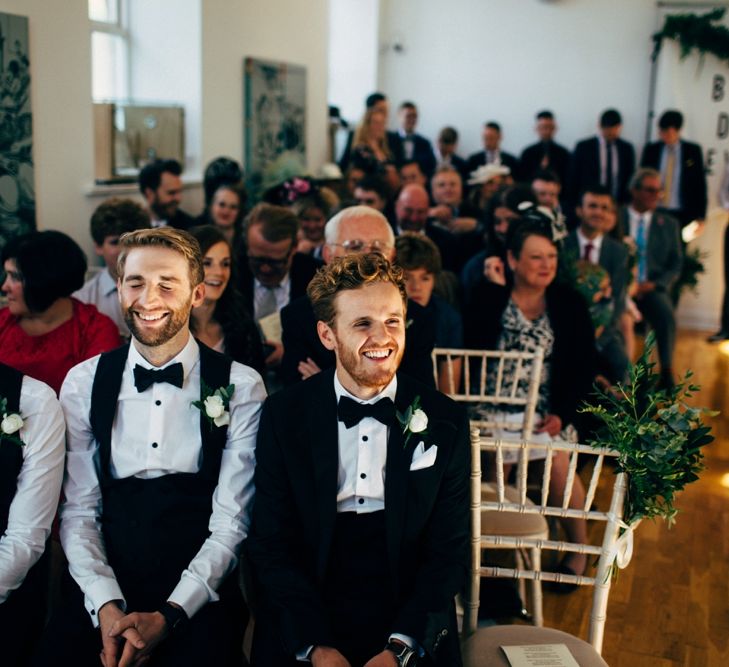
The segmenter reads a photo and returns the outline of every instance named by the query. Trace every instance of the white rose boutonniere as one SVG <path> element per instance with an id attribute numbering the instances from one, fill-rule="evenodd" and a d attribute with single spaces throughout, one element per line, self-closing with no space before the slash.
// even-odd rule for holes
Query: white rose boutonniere
<path id="1" fill-rule="evenodd" d="M 16 443 L 21 446 L 26 445 L 17 434 L 24 425 L 24 418 L 18 413 L 7 413 L 7 398 L 0 398 L 0 414 L 2 414 L 2 420 L 0 423 L 0 431 L 3 437 Z"/>
<path id="2" fill-rule="evenodd" d="M 234 393 L 236 387 L 233 384 L 213 390 L 203 383 L 201 383 L 201 400 L 192 402 L 192 405 L 201 410 L 207 419 L 211 427 L 221 427 L 229 425 L 230 421 L 229 404 L 230 400 Z"/>
<path id="3" fill-rule="evenodd" d="M 420 396 L 417 396 L 413 402 L 404 413 L 397 412 L 396 416 L 403 429 L 403 433 L 405 436 L 405 447 L 414 433 L 422 437 L 427 435 L 428 420 L 428 416 L 420 407 Z"/>

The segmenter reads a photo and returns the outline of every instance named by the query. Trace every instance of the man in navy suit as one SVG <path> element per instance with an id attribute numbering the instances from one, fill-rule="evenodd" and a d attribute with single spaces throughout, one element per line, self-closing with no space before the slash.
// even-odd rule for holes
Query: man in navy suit
<path id="1" fill-rule="evenodd" d="M 194 219 L 188 214 L 179 208 L 182 201 L 182 182 L 181 177 L 182 167 L 178 161 L 171 159 L 158 159 L 143 167 L 139 175 L 139 189 L 145 200 L 150 214 L 150 223 L 152 227 L 160 227 L 167 226 L 179 229 L 186 230 L 194 225 Z"/>
<path id="2" fill-rule="evenodd" d="M 565 250 L 575 258 L 602 266 L 609 275 L 612 294 L 611 299 L 612 317 L 596 341 L 600 364 L 600 371 L 613 383 L 626 381 L 629 362 L 625 348 L 625 342 L 619 330 L 619 320 L 625 306 L 625 298 L 628 279 L 628 250 L 622 243 L 606 235 L 605 231 L 610 217 L 614 214 L 614 203 L 606 188 L 594 186 L 584 192 L 580 204 L 576 210 L 580 223 L 578 227 L 570 233 L 565 242 Z"/>
<path id="3" fill-rule="evenodd" d="M 469 176 L 468 165 L 467 161 L 456 153 L 459 138 L 457 130 L 449 126 L 445 126 L 439 133 L 434 152 L 436 159 L 436 164 L 438 168 L 442 166 L 451 166 L 455 168 L 461 176 L 463 183 L 467 182 Z"/>
<path id="4" fill-rule="evenodd" d="M 568 172 L 570 155 L 569 150 L 553 141 L 557 130 L 557 125 L 553 113 L 547 109 L 538 113 L 536 117 L 536 131 L 539 138 L 538 142 L 524 149 L 520 159 L 520 180 L 527 182 L 531 181 L 538 172 L 548 170 L 554 172 L 558 177 L 561 183 L 566 183 Z"/>
<path id="5" fill-rule="evenodd" d="M 413 380 L 398 371 L 407 333 L 406 296 L 401 270 L 392 266 L 379 252 L 338 257 L 315 277 L 307 290 L 316 314 L 318 338 L 336 357 L 335 367 L 271 397 L 264 407 L 257 439 L 256 492 L 248 550 L 260 593 L 251 660 L 254 667 L 294 667 L 304 660 L 318 667 L 405 667 L 412 666 L 459 667 L 461 663 L 453 599 L 465 581 L 468 531 L 468 420 L 464 409 L 444 395 Z"/>
<path id="6" fill-rule="evenodd" d="M 485 124 L 482 132 L 483 150 L 473 154 L 468 159 L 468 173 L 476 171 L 481 165 L 492 164 L 502 165 L 509 168 L 512 174 L 518 174 L 518 161 L 516 157 L 500 149 L 502 137 L 501 127 L 498 123 L 491 121 Z"/>
<path id="7" fill-rule="evenodd" d="M 582 192 L 587 188 L 597 184 L 605 186 L 618 204 L 624 204 L 629 200 L 628 183 L 635 169 L 635 151 L 633 145 L 620 138 L 622 127 L 622 117 L 616 109 L 608 109 L 601 115 L 599 132 L 597 136 L 578 142 L 572 156 L 569 181 L 571 202 L 577 203 Z"/>
<path id="8" fill-rule="evenodd" d="M 398 116 L 399 128 L 397 132 L 387 137 L 399 165 L 413 161 L 418 162 L 424 174 L 430 179 L 435 169 L 435 159 L 430 142 L 424 137 L 415 131 L 418 119 L 418 110 L 414 103 L 405 100 L 398 108 Z"/>
<path id="9" fill-rule="evenodd" d="M 701 147 L 697 144 L 681 139 L 681 131 L 683 124 L 683 116 L 678 110 L 667 110 L 661 116 L 658 124 L 660 141 L 647 144 L 644 149 L 641 160 L 641 166 L 655 169 L 660 172 L 663 191 L 659 205 L 679 221 L 682 228 L 694 220 L 704 223 L 707 204 L 707 186 Z"/>

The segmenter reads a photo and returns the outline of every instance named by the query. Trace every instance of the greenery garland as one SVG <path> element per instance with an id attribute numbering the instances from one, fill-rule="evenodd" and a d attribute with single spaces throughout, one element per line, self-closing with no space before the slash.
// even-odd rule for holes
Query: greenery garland
<path id="1" fill-rule="evenodd" d="M 628 474 L 628 485 L 625 502 L 623 519 L 628 526 L 643 518 L 662 517 L 670 526 L 674 523 L 677 510 L 674 505 L 675 495 L 688 484 L 698 479 L 698 473 L 704 468 L 701 448 L 715 439 L 710 433 L 711 428 L 703 423 L 702 417 L 719 414 L 704 408 L 689 407 L 684 401 L 700 388 L 690 382 L 691 371 L 687 372 L 683 380 L 668 390 L 658 389 L 659 375 L 654 371 L 655 363 L 649 360 L 654 346 L 654 333 L 647 337 L 643 354 L 631 369 L 628 384 L 617 384 L 617 390 L 597 390 L 597 400 L 580 411 L 593 414 L 604 426 L 590 444 L 596 447 L 609 447 L 618 451 L 617 470 Z"/>
<path id="2" fill-rule="evenodd" d="M 666 16 L 662 30 L 654 34 L 653 38 L 656 45 L 656 51 L 660 50 L 663 39 L 673 39 L 679 43 L 681 54 L 681 59 L 685 59 L 695 48 L 702 58 L 707 52 L 713 55 L 729 64 L 729 28 L 722 25 L 714 25 L 724 17 L 726 8 L 718 8 L 702 15 L 690 14 L 679 14 Z"/>

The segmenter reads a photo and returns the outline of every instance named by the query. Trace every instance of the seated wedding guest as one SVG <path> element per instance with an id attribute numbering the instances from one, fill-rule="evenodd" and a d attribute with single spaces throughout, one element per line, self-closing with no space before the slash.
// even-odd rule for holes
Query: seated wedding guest
<path id="1" fill-rule="evenodd" d="M 331 369 L 269 398 L 263 408 L 257 444 L 256 491 L 248 550 L 260 592 L 251 659 L 253 667 L 294 666 L 305 662 L 342 667 L 421 665 L 452 667 L 461 663 L 454 599 L 466 578 L 468 523 L 468 423 L 463 408 L 443 395 L 416 382 L 398 368 L 406 342 L 405 290 L 400 272 L 376 252 L 339 257 L 320 271 L 308 287 L 319 338 L 336 359 Z M 415 406 L 428 421 L 427 436 L 413 422 L 405 432 L 394 416 Z"/>
<path id="2" fill-rule="evenodd" d="M 397 116 L 399 126 L 397 131 L 391 135 L 392 141 L 391 147 L 399 167 L 407 161 L 414 161 L 419 164 L 424 174 L 428 177 L 432 176 L 436 165 L 430 141 L 415 131 L 418 119 L 418 110 L 415 104 L 407 100 L 399 105 Z"/>
<path id="3" fill-rule="evenodd" d="M 296 252 L 311 255 L 317 260 L 321 259 L 324 240 L 324 228 L 328 219 L 335 213 L 339 206 L 339 199 L 331 189 L 326 187 L 321 187 L 309 182 L 310 187 L 304 192 L 296 193 L 290 207 L 299 219 L 300 229 Z"/>
<path id="4" fill-rule="evenodd" d="M 226 183 L 218 186 L 212 194 L 210 202 L 196 221 L 197 225 L 209 224 L 219 229 L 231 246 L 236 248 L 240 239 L 245 204 L 247 197 L 244 186 L 240 183 Z"/>
<path id="5" fill-rule="evenodd" d="M 554 439 L 570 433 L 569 425 L 576 426 L 578 421 L 578 408 L 590 394 L 596 373 L 596 355 L 592 322 L 584 299 L 570 287 L 555 283 L 558 259 L 558 250 L 552 236 L 551 220 L 537 212 L 532 212 L 526 217 L 511 223 L 506 238 L 507 260 L 513 276 L 513 283 L 485 281 L 480 282 L 469 296 L 464 311 L 465 344 L 468 349 L 532 351 L 539 345 L 545 350 L 545 358 L 539 389 L 536 434 L 543 433 Z M 565 484 L 569 458 L 565 451 L 553 455 L 550 493 L 560 495 Z M 585 554 L 569 553 L 561 564 L 561 572 L 583 574 L 587 563 Z M 584 520 L 570 520 L 563 521 L 571 542 L 586 543 L 586 526 Z M 569 507 L 580 508 L 584 507 L 584 487 L 577 476 L 569 502 Z M 562 497 L 552 497 L 553 501 L 562 502 Z"/>
<path id="6" fill-rule="evenodd" d="M 309 282 L 321 264 L 311 256 L 296 252 L 299 223 L 294 213 L 287 208 L 261 203 L 254 207 L 244 221 L 243 252 L 238 258 L 238 286 L 248 310 L 257 322 L 279 311 L 291 301 L 304 295 Z M 267 354 L 266 367 L 273 368 L 279 366 L 283 353 L 283 346 L 279 341 L 265 340 Z"/>
<path id="7" fill-rule="evenodd" d="M 467 165 L 469 173 L 476 171 L 479 166 L 492 164 L 507 166 L 512 174 L 517 174 L 519 165 L 516 157 L 506 152 L 501 150 L 502 131 L 500 125 L 495 122 L 491 121 L 484 124 L 482 132 L 482 140 L 484 149 L 469 156 Z"/>
<path id="8" fill-rule="evenodd" d="M 475 212 L 480 221 L 485 221 L 487 207 L 493 196 L 505 185 L 514 184 L 509 168 L 502 165 L 489 164 L 480 167 L 470 174 L 467 183 L 469 187 L 468 196 L 468 203 Z"/>
<path id="9" fill-rule="evenodd" d="M 456 153 L 458 142 L 458 133 L 456 129 L 452 127 L 444 127 L 439 133 L 434 151 L 436 162 L 436 168 L 443 166 L 451 166 L 455 168 L 461 176 L 463 182 L 466 182 L 469 173 L 468 168 L 467 161 Z"/>
<path id="10" fill-rule="evenodd" d="M 542 110 L 536 116 L 536 122 L 535 131 L 539 138 L 538 142 L 524 149 L 520 159 L 520 180 L 527 182 L 534 180 L 538 172 L 548 170 L 554 173 L 560 182 L 564 183 L 568 175 L 570 156 L 570 152 L 554 140 L 557 130 L 557 124 L 553 113 L 548 110 Z"/>
<path id="11" fill-rule="evenodd" d="M 281 311 L 282 336 L 284 351 L 281 367 L 281 375 L 284 383 L 288 385 L 304 380 L 335 364 L 335 358 L 331 351 L 323 346 L 317 334 L 316 322 L 311 303 L 307 296 L 294 300 Z M 395 240 L 392 228 L 384 216 L 370 207 L 356 206 L 343 209 L 326 223 L 323 256 L 325 264 L 331 263 L 335 258 L 354 253 L 379 252 L 391 261 L 395 256 Z M 409 300 L 407 308 L 407 318 L 410 323 L 406 331 L 407 344 L 402 367 L 409 375 L 430 386 L 434 383 L 431 355 L 435 342 L 435 320 L 425 308 Z"/>
<path id="12" fill-rule="evenodd" d="M 645 167 L 637 170 L 630 182 L 630 205 L 623 208 L 619 214 L 619 226 L 625 236 L 629 237 L 636 250 L 638 272 L 636 292 L 633 297 L 643 317 L 655 331 L 662 383 L 663 387 L 671 387 L 674 382 L 672 366 L 676 334 L 674 307 L 670 294 L 671 288 L 680 275 L 683 255 L 678 221 L 670 215 L 657 209 L 662 192 L 661 175 L 657 170 Z"/>
<path id="13" fill-rule="evenodd" d="M 391 192 L 386 181 L 381 177 L 373 175 L 366 176 L 356 184 L 354 192 L 354 199 L 357 205 L 364 206 L 368 206 L 380 212 L 385 213 L 387 207 L 391 196 Z"/>
<path id="14" fill-rule="evenodd" d="M 463 327 L 460 313 L 449 303 L 433 291 L 442 269 L 440 254 L 438 248 L 430 239 L 423 235 L 408 232 L 397 236 L 395 264 L 403 269 L 407 297 L 419 305 L 433 312 L 435 323 L 435 346 L 440 348 L 463 349 Z M 438 375 L 441 380 L 439 390 L 447 394 L 457 391 L 460 384 L 460 360 L 454 364 L 453 386 L 444 368 L 440 369 Z"/>
<path id="15" fill-rule="evenodd" d="M 463 184 L 460 176 L 454 167 L 444 166 L 438 168 L 431 181 L 431 191 L 434 205 L 429 212 L 429 216 L 438 224 L 455 233 L 470 232 L 476 229 L 478 223 L 476 214 L 463 199 Z"/>
<path id="16" fill-rule="evenodd" d="M 238 556 L 241 543 L 247 536 L 253 487 L 255 437 L 265 391 L 259 374 L 195 341 L 189 330 L 190 312 L 204 300 L 204 274 L 198 242 L 186 232 L 167 228 L 135 231 L 122 237 L 119 267 L 122 308 L 133 336 L 131 344 L 85 361 L 70 372 L 60 394 L 66 420 L 68 450 L 61 518 L 61 539 L 69 565 L 68 596 L 51 619 L 37 657 L 37 665 L 72 665 L 79 667 L 150 664 L 159 667 L 239 666 L 248 615 L 238 582 Z"/>
<path id="17" fill-rule="evenodd" d="M 522 185 L 504 187 L 492 197 L 485 211 L 484 249 L 471 257 L 465 264 L 460 275 L 462 289 L 466 294 L 484 279 L 500 282 L 502 274 L 509 281 L 511 277 L 507 266 L 505 242 L 507 232 L 512 221 L 517 219 L 524 207 L 532 207 L 536 205 L 536 197 L 531 189 Z"/>
<path id="18" fill-rule="evenodd" d="M 539 170 L 535 172 L 531 182 L 531 187 L 536 197 L 538 205 L 547 208 L 556 215 L 562 213 L 560 202 L 560 197 L 562 190 L 562 185 L 559 177 L 555 172 L 548 170 Z"/>
<path id="19" fill-rule="evenodd" d="M 428 180 L 426 176 L 423 172 L 418 162 L 412 161 L 403 163 L 399 170 L 401 183 L 403 187 L 410 184 L 417 184 L 427 189 Z"/>
<path id="20" fill-rule="evenodd" d="M 235 361 L 250 366 L 262 374 L 265 368 L 263 348 L 260 334 L 251 316 L 246 309 L 243 299 L 235 286 L 233 275 L 233 256 L 231 246 L 220 230 L 212 226 L 205 225 L 191 228 L 190 234 L 199 242 L 203 258 L 205 297 L 201 304 L 193 308 L 190 323 L 190 330 L 196 339 L 218 352 L 224 353 Z"/>
<path id="21" fill-rule="evenodd" d="M 182 201 L 182 182 L 181 178 L 182 166 L 175 159 L 157 159 L 144 166 L 139 173 L 139 185 L 140 191 L 146 202 L 150 215 L 152 227 L 169 226 L 180 229 L 187 229 L 195 224 L 194 219 L 179 208 Z"/>
<path id="22" fill-rule="evenodd" d="M 625 309 L 626 290 L 629 277 L 628 260 L 628 253 L 625 245 L 608 235 L 608 227 L 614 217 L 615 203 L 606 187 L 598 185 L 594 185 L 585 190 L 576 209 L 579 226 L 566 237 L 564 247 L 566 260 L 573 263 L 579 260 L 602 266 L 608 273 L 612 296 L 608 297 L 612 314 L 597 342 L 600 371 L 613 384 L 627 381 L 629 362 L 624 341 L 620 331 L 620 318 Z"/>
<path id="23" fill-rule="evenodd" d="M 239 163 L 231 158 L 222 156 L 214 159 L 206 166 L 203 177 L 203 185 L 206 207 L 210 206 L 214 195 L 218 188 L 223 185 L 240 185 L 243 181 L 243 171 Z M 241 206 L 245 206 L 245 201 L 242 201 Z"/>
<path id="24" fill-rule="evenodd" d="M 386 164 L 394 164 L 395 157 L 389 144 L 386 127 L 387 121 L 386 114 L 377 108 L 373 108 L 366 111 L 362 121 L 355 131 L 352 143 L 351 161 L 355 164 L 359 161 L 373 162 L 373 166 L 380 167 L 383 172 Z"/>
<path id="25" fill-rule="evenodd" d="M 0 361 L 34 378 L 42 381 L 58 392 L 67 373 L 73 366 L 101 352 L 112 350 L 121 344 L 118 328 L 111 319 L 100 313 L 95 306 L 83 303 L 71 297 L 72 293 L 83 285 L 87 264 L 82 250 L 71 238 L 60 232 L 59 231 L 32 232 L 12 239 L 1 251 L 5 277 L 1 288 L 7 298 L 7 306 L 0 310 Z"/>
<path id="26" fill-rule="evenodd" d="M 128 338 L 129 332 L 122 316 L 118 297 L 116 264 L 119 252 L 119 237 L 123 233 L 149 227 L 149 215 L 136 203 L 129 199 L 113 198 L 104 202 L 96 209 L 91 218 L 90 228 L 96 254 L 104 259 L 105 268 L 93 276 L 78 290 L 71 295 L 82 302 L 96 306 L 99 312 L 111 318 L 118 327 L 120 335 Z"/>
<path id="27" fill-rule="evenodd" d="M 0 363 L 0 398 L 3 404 L 4 419 L 0 441 L 0 640 L 2 644 L 2 664 L 11 667 L 24 667 L 40 636 L 45 621 L 48 586 L 50 553 L 46 546 L 61 489 L 65 451 L 65 424 L 60 406 L 52 389 L 46 385 Z"/>

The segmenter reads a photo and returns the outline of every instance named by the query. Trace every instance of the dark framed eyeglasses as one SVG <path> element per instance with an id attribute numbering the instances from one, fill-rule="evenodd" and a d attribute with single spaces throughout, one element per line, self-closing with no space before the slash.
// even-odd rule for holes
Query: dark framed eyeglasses
<path id="1" fill-rule="evenodd" d="M 384 241 L 376 240 L 368 242 L 358 239 L 349 239 L 339 243 L 332 243 L 331 245 L 344 248 L 345 251 L 349 253 L 370 252 L 377 252 L 384 253 L 392 249 L 392 244 Z"/>

